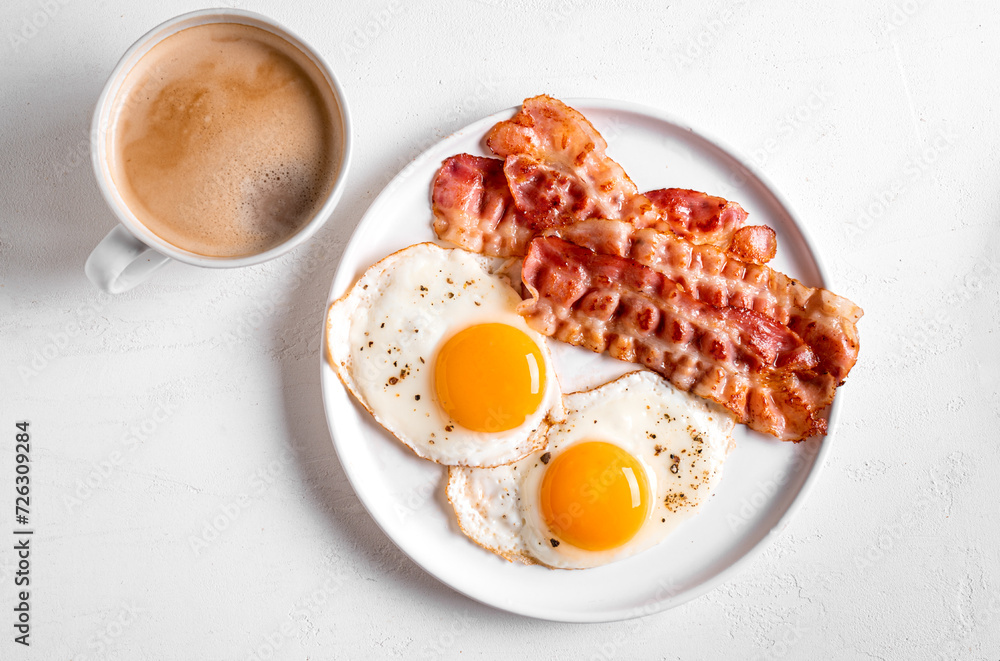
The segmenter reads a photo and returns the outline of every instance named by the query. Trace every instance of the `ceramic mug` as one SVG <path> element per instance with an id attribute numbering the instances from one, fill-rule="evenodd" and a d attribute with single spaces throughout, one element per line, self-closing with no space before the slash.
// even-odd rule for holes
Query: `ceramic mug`
<path id="1" fill-rule="evenodd" d="M 196 266 L 212 268 L 230 268 L 254 265 L 279 257 L 308 240 L 330 216 L 342 194 L 351 158 L 352 143 L 349 113 L 342 90 L 330 67 L 319 54 L 293 33 L 270 19 L 256 13 L 233 9 L 207 9 L 184 14 L 162 23 L 140 38 L 123 56 L 112 73 L 98 100 L 92 124 L 92 161 L 99 189 L 120 223 L 95 248 L 86 262 L 85 271 L 89 279 L 100 288 L 110 293 L 119 293 L 140 284 L 154 271 L 172 259 Z M 125 203 L 113 179 L 109 162 L 108 136 L 120 89 L 139 60 L 163 40 L 185 29 L 212 23 L 226 23 L 246 25 L 262 29 L 283 39 L 311 59 L 325 79 L 337 107 L 331 109 L 331 115 L 341 124 L 333 129 L 340 138 L 339 164 L 334 175 L 335 179 L 322 205 L 297 231 L 283 242 L 263 252 L 239 257 L 213 257 L 198 254 L 173 245 L 150 230 Z"/>

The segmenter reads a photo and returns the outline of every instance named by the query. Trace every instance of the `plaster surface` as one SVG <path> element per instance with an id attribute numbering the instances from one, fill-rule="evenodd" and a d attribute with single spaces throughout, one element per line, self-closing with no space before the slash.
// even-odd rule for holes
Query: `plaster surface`
<path id="1" fill-rule="evenodd" d="M 139 288 L 115 297 L 99 293 L 85 278 L 82 263 L 115 222 L 98 191 L 89 161 L 91 113 L 98 95 L 119 56 L 147 29 L 200 5 L 187 1 L 16 0 L 0 4 L 0 517 L 0 658 L 7 659 L 656 658 L 1000 659 L 1000 336 L 1000 132 L 996 131 L 1000 80 L 1000 6 L 987 0 L 610 2 L 388 1 L 341 3 L 238 1 L 235 6 L 267 14 L 297 32 L 326 56 L 343 83 L 354 118 L 355 158 L 343 200 L 323 230 L 309 243 L 275 262 L 237 270 L 208 270 L 172 263 Z M 736 577 L 683 607 L 637 620 L 593 625 L 569 625 L 526 619 L 471 602 L 418 569 L 373 523 L 347 483 L 326 427 L 319 389 L 319 337 L 326 296 L 342 250 L 367 206 L 396 173 L 425 148 L 462 126 L 543 91 L 558 97 L 613 97 L 657 107 L 718 135 L 760 167 L 793 204 L 819 245 L 836 291 L 863 306 L 861 359 L 839 395 L 845 399 L 835 445 L 819 480 L 787 530 Z M 32 647 L 13 643 L 16 557 L 11 549 L 15 421 L 32 423 Z"/>

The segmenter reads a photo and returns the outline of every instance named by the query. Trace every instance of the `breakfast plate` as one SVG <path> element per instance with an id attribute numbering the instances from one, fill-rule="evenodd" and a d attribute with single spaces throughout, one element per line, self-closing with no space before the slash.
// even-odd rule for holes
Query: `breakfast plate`
<path id="1" fill-rule="evenodd" d="M 510 563 L 475 545 L 461 533 L 444 493 L 448 473 L 442 466 L 420 459 L 380 427 L 348 393 L 327 361 L 324 347 L 321 371 L 324 405 L 335 448 L 353 488 L 373 519 L 407 556 L 446 585 L 482 603 L 522 615 L 559 621 L 590 622 L 626 619 L 665 610 L 695 598 L 730 577 L 781 532 L 815 479 L 829 448 L 840 397 L 827 412 L 829 435 L 799 443 L 781 442 L 738 425 L 733 435 L 737 445 L 728 457 L 718 489 L 698 515 L 684 523 L 660 545 L 623 561 L 590 569 L 570 571 Z M 734 200 L 750 213 L 750 222 L 767 224 L 777 232 L 779 254 L 769 265 L 810 286 L 828 287 L 819 258 L 801 222 L 780 193 L 753 167 L 714 140 L 659 111 L 627 102 L 572 98 L 566 102 L 584 114 L 608 141 L 608 155 L 622 165 L 641 191 L 665 187 L 691 188 Z M 462 152 L 487 156 L 483 136 L 497 122 L 512 117 L 516 107 L 482 119 L 440 141 L 404 168 L 382 191 L 361 220 L 345 252 L 332 285 L 329 303 L 341 297 L 367 268 L 389 254 L 413 244 L 435 240 L 431 224 L 430 188 L 432 180 L 443 159 Z M 566 393 L 589 388 L 637 368 L 610 358 L 554 342 L 550 343 L 561 388 Z"/>

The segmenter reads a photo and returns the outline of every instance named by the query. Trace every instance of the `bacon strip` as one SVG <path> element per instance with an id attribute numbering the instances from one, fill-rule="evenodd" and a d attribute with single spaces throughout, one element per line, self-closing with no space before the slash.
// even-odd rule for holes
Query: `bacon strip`
<path id="1" fill-rule="evenodd" d="M 775 257 L 777 245 L 775 232 L 767 226 L 744 226 L 748 214 L 739 204 L 701 192 L 687 189 L 668 188 L 650 191 L 643 194 L 651 203 L 655 222 L 641 226 L 671 232 L 695 244 L 710 244 L 723 248 L 743 261 L 759 264 L 766 263 Z"/>
<path id="2" fill-rule="evenodd" d="M 445 160 L 435 176 L 432 188 L 432 204 L 435 231 L 440 238 L 472 251 L 499 257 L 522 257 L 531 239 L 545 229 L 572 224 L 587 213 L 562 213 L 544 212 L 545 199 L 534 200 L 524 187 L 522 203 L 526 211 L 519 209 L 509 188 L 503 160 L 459 154 Z M 724 248 L 745 262 L 764 263 L 773 258 L 776 248 L 774 231 L 764 226 L 738 227 L 746 218 L 746 213 L 738 204 L 698 192 L 678 189 L 662 189 L 645 194 L 656 198 L 652 213 L 640 214 L 631 222 L 675 233 L 697 244 L 713 244 Z"/>
<path id="3" fill-rule="evenodd" d="M 583 115 L 550 96 L 528 98 L 513 119 L 497 123 L 488 134 L 487 144 L 503 161 L 462 154 L 446 159 L 435 177 L 432 192 L 435 229 L 439 237 L 474 251 L 502 257 L 524 256 L 529 240 L 542 230 L 593 218 L 625 219 L 639 226 L 671 231 L 695 243 L 711 243 L 734 251 L 746 261 L 770 260 L 776 245 L 773 229 L 762 227 L 736 240 L 748 214 L 738 204 L 700 192 L 683 189 L 659 189 L 642 195 L 620 165 L 606 155 L 607 142 Z"/>
<path id="4" fill-rule="evenodd" d="M 686 189 L 669 188 L 648 191 L 645 195 L 650 201 L 657 217 L 657 222 L 651 226 L 661 230 L 668 230 L 696 244 L 708 243 L 720 246 L 728 245 L 736 231 L 743 226 L 747 218 L 747 212 L 737 203 L 696 191 Z"/>
<path id="5" fill-rule="evenodd" d="M 446 159 L 435 177 L 432 189 L 432 206 L 434 217 L 434 230 L 440 238 L 471 251 L 499 257 L 522 256 L 526 250 L 528 242 L 543 228 L 516 212 L 503 170 L 503 162 L 497 159 L 477 157 L 466 154 L 459 154 Z"/>
<path id="6" fill-rule="evenodd" d="M 488 133 L 487 144 L 502 160 L 460 154 L 446 160 L 435 177 L 432 192 L 435 230 L 440 238 L 471 250 L 501 257 L 523 257 L 531 238 L 544 229 L 595 217 L 636 219 L 651 208 L 621 167 L 605 154 L 606 142 L 583 115 L 551 97 L 541 96 L 525 100 L 520 111 L 510 120 L 498 123 Z"/>
<path id="7" fill-rule="evenodd" d="M 754 429 L 790 441 L 826 432 L 826 422 L 819 414 L 832 401 L 837 382 L 830 373 L 817 373 L 818 358 L 795 331 L 752 309 L 730 306 L 715 306 L 697 299 L 663 273 L 618 255 L 599 254 L 551 235 L 532 240 L 523 265 L 522 279 L 531 297 L 518 308 L 532 328 L 556 339 L 647 366 L 668 378 L 676 387 L 717 402 Z"/>
<path id="8" fill-rule="evenodd" d="M 606 155 L 607 142 L 582 114 L 552 97 L 542 95 L 524 100 L 520 111 L 513 118 L 497 123 L 486 136 L 487 146 L 498 156 L 504 159 L 504 171 L 516 208 L 534 222 L 548 227 L 594 217 L 636 219 L 651 212 L 651 207 L 619 164 Z"/>
<path id="9" fill-rule="evenodd" d="M 672 282 L 678 284 L 694 299 L 714 306 L 753 310 L 796 333 L 815 353 L 818 360 L 817 370 L 831 375 L 838 384 L 844 380 L 858 359 L 859 343 L 856 324 L 864 312 L 853 303 L 824 289 L 808 287 L 789 277 L 766 266 L 744 263 L 712 245 L 694 245 L 671 234 L 650 229 L 635 229 L 631 224 L 620 221 L 583 221 L 573 225 L 550 231 L 566 240 L 595 252 L 627 258 L 661 273 Z"/>
<path id="10" fill-rule="evenodd" d="M 765 266 L 776 254 L 776 236 L 769 227 L 744 225 L 748 214 L 738 204 L 687 189 L 662 189 L 641 195 L 622 168 L 605 154 L 607 143 L 581 114 L 547 95 L 526 100 L 517 115 L 492 127 L 486 143 L 503 160 L 460 154 L 445 161 L 435 178 L 432 192 L 435 230 L 441 238 L 474 251 L 505 257 L 525 257 L 522 278 L 531 297 L 520 306 L 531 326 L 558 339 L 651 367 L 680 387 L 724 405 L 752 428 L 789 440 L 797 440 L 826 431 L 821 413 L 858 359 L 857 322 L 864 312 L 851 302 L 822 289 L 808 287 Z"/>
<path id="11" fill-rule="evenodd" d="M 769 226 L 745 226 L 735 231 L 726 250 L 731 255 L 742 261 L 762 265 L 770 261 L 776 255 L 777 247 L 776 233 Z"/>

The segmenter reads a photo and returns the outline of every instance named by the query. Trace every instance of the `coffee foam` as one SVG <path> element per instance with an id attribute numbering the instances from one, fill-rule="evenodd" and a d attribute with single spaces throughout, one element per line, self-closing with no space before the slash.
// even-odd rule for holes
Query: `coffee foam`
<path id="1" fill-rule="evenodd" d="M 260 253 L 283 242 L 313 217 L 328 195 L 335 178 L 340 147 L 333 110 L 337 105 L 320 71 L 311 60 L 288 42 L 264 30 L 244 25 L 221 23 L 191 27 L 165 39 L 144 56 L 131 72 L 118 95 L 109 145 L 112 176 L 125 202 L 141 222 L 167 242 L 200 255 L 231 257 Z"/>

